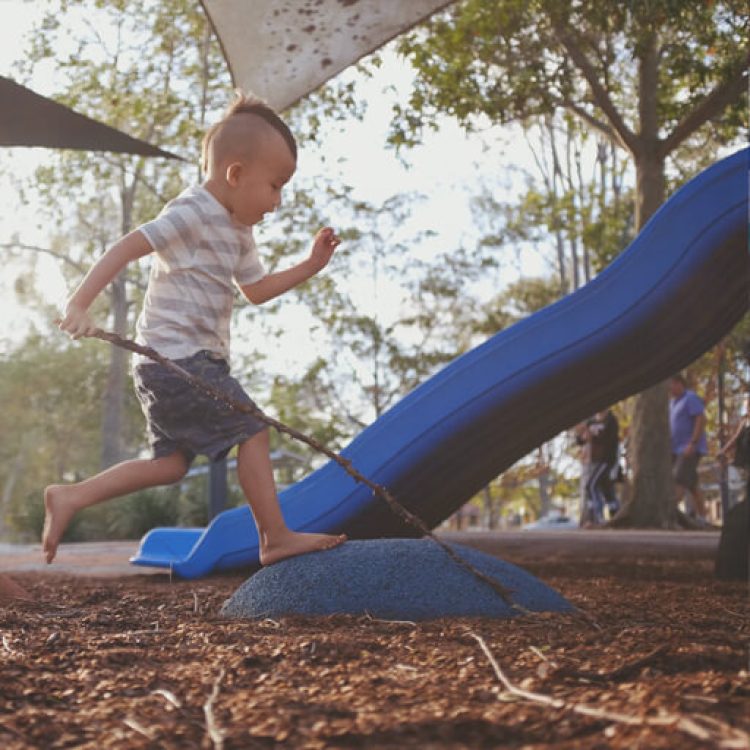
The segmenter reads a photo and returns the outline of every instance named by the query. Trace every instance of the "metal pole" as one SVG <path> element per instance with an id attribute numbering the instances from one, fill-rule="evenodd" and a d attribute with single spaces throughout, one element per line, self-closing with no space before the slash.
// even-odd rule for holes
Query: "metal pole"
<path id="1" fill-rule="evenodd" d="M 209 521 L 214 518 L 225 509 L 228 489 L 227 472 L 227 460 L 225 458 L 210 463 L 209 470 L 209 489 L 208 505 Z"/>
<path id="2" fill-rule="evenodd" d="M 725 395 L 724 391 L 725 371 L 725 348 L 722 341 L 717 348 L 718 361 L 717 364 L 717 385 L 718 405 L 719 439 L 720 445 L 724 444 L 726 438 L 725 433 Z M 719 480 L 722 514 L 722 523 L 724 523 L 729 512 L 728 462 L 724 459 L 719 461 L 720 473 L 720 482 Z"/>

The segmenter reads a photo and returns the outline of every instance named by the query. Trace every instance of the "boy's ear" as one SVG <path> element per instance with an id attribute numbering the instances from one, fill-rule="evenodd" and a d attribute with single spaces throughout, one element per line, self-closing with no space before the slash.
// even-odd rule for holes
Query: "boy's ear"
<path id="1" fill-rule="evenodd" d="M 228 184 L 232 187 L 236 187 L 239 181 L 240 174 L 242 169 L 242 165 L 241 162 L 233 162 L 227 166 L 226 171 L 226 180 Z"/>

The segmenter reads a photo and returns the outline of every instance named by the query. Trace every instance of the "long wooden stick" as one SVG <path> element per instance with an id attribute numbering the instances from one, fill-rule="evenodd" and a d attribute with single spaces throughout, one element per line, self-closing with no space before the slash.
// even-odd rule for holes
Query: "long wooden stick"
<path id="1" fill-rule="evenodd" d="M 528 610 L 511 600 L 512 591 L 493 578 L 478 569 L 462 557 L 449 545 L 438 538 L 421 519 L 399 503 L 387 488 L 372 481 L 355 468 L 350 461 L 307 435 L 269 416 L 257 407 L 236 401 L 210 384 L 188 372 L 174 361 L 166 358 L 150 347 L 144 346 L 112 332 L 96 329 L 88 335 L 149 358 L 170 370 L 199 390 L 214 398 L 223 402 L 233 409 L 253 416 L 280 432 L 308 445 L 337 463 L 352 477 L 372 490 L 375 495 L 383 499 L 397 516 L 439 545 L 454 561 L 484 583 L 490 586 L 507 604 L 528 615 Z"/>

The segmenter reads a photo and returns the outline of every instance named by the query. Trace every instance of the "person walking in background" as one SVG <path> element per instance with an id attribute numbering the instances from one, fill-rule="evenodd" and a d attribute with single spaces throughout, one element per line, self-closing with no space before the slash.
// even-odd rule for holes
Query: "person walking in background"
<path id="1" fill-rule="evenodd" d="M 574 437 L 576 445 L 579 447 L 580 471 L 579 493 L 580 501 L 579 526 L 584 527 L 589 521 L 590 511 L 587 494 L 587 483 L 590 471 L 590 448 L 586 423 L 584 422 L 577 425 L 574 429 Z"/>
<path id="2" fill-rule="evenodd" d="M 596 414 L 576 429 L 577 442 L 582 446 L 587 459 L 582 465 L 583 469 L 582 478 L 584 488 L 583 497 L 583 509 L 581 517 L 581 526 L 596 525 L 604 523 L 604 508 L 607 507 L 610 519 L 619 508 L 613 485 L 612 476 L 613 467 L 617 465 L 619 424 L 611 410 L 607 409 Z"/>
<path id="3" fill-rule="evenodd" d="M 705 505 L 703 495 L 700 488 L 697 469 L 701 458 L 707 454 L 707 443 L 705 431 L 706 420 L 704 402 L 694 391 L 688 389 L 685 377 L 679 373 L 670 378 L 669 385 L 670 400 L 669 405 L 673 475 L 676 487 L 675 501 L 678 506 L 687 490 L 692 499 L 692 508 L 688 508 L 688 514 L 701 520 L 705 520 Z"/>
<path id="4" fill-rule="evenodd" d="M 620 503 L 615 488 L 616 483 L 624 481 L 619 461 L 619 423 L 612 410 L 606 410 L 605 415 L 604 446 L 603 445 L 604 459 L 607 466 L 606 479 L 603 483 L 603 488 L 609 520 L 615 517 L 620 508 Z"/>

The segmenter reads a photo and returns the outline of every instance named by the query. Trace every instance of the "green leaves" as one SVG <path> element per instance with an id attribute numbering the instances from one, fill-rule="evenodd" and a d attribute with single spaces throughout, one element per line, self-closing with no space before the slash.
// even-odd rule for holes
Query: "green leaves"
<path id="1" fill-rule="evenodd" d="M 494 124 L 540 117 L 566 108 L 591 126 L 594 121 L 617 130 L 617 113 L 625 127 L 648 138 L 639 119 L 638 101 L 654 96 L 659 116 L 658 135 L 664 138 L 713 91 L 740 75 L 747 58 L 748 9 L 734 1 L 708 3 L 703 0 L 640 0 L 626 4 L 613 0 L 570 4 L 547 0 L 529 2 L 466 0 L 399 42 L 399 49 L 418 72 L 408 106 L 395 110 L 390 142 L 398 147 L 416 144 L 425 128 L 434 127 L 439 115 L 454 115 L 468 130 L 474 127 L 482 115 Z M 746 99 L 746 93 L 736 95 L 708 120 L 722 117 L 736 128 L 718 128 L 715 135 L 724 141 L 737 136 L 736 117 Z M 641 63 L 655 37 L 658 57 L 658 78 L 648 82 L 651 91 L 643 88 Z M 706 123 L 697 121 L 694 131 Z"/>

